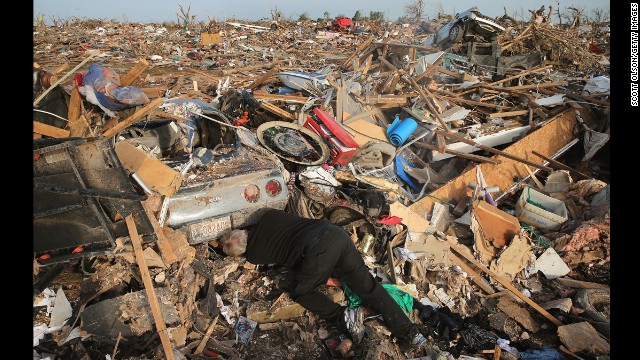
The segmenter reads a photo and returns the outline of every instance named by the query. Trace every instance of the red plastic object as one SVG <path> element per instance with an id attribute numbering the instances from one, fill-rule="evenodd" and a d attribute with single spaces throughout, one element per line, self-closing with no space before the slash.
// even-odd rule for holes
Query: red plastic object
<path id="1" fill-rule="evenodd" d="M 327 164 L 333 166 L 337 164 L 343 166 L 348 163 L 358 149 L 360 147 L 347 132 L 325 111 L 319 108 L 314 108 L 312 116 L 305 121 L 304 126 L 313 131 L 320 136 L 325 139 L 329 148 L 331 161 Z"/>
<path id="2" fill-rule="evenodd" d="M 334 26 L 336 26 L 342 28 L 347 28 L 351 26 L 353 22 L 352 19 L 348 18 L 344 17 L 346 18 L 338 18 L 333 21 Z"/>

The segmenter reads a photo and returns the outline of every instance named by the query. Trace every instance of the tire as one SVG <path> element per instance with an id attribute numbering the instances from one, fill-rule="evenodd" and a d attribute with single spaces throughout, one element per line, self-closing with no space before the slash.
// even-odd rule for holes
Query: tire
<path id="1" fill-rule="evenodd" d="M 462 40 L 463 34 L 463 29 L 462 25 L 459 23 L 451 27 L 448 38 L 449 42 L 452 44 L 456 43 Z"/>

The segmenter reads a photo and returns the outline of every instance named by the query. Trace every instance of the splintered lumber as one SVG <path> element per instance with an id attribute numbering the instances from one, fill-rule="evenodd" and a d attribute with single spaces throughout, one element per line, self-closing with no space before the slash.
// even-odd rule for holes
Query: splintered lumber
<path id="1" fill-rule="evenodd" d="M 551 156 L 576 139 L 572 129 L 577 122 L 574 111 L 565 111 L 549 120 L 539 128 L 507 147 L 502 152 L 532 161 L 537 159 L 530 151 L 535 148 L 540 153 Z M 434 197 L 448 202 L 457 203 L 471 192 L 467 185 L 471 182 L 476 182 L 476 171 L 471 171 L 473 167 L 464 171 L 460 175 L 441 187 L 428 194 L 432 196 L 426 196 L 411 205 L 411 209 L 420 214 L 429 215 L 435 201 Z M 518 161 L 497 155 L 493 157 L 502 161 L 498 164 L 485 163 L 478 165 L 484 176 L 488 186 L 498 186 L 503 192 L 514 184 L 514 177 L 523 178 L 529 175 Z"/>
<path id="2" fill-rule="evenodd" d="M 481 149 L 510 159 L 515 160 L 522 163 L 533 166 L 542 170 L 549 172 L 549 173 L 553 171 L 551 168 L 544 166 L 538 164 L 521 157 L 513 155 L 503 151 L 495 149 L 485 145 L 479 144 L 472 140 L 470 140 L 461 135 L 457 133 L 451 132 L 437 132 L 453 140 L 463 142 L 477 147 Z"/>
<path id="3" fill-rule="evenodd" d="M 144 255 L 144 251 L 142 249 L 141 239 L 136 227 L 133 215 L 128 215 L 125 219 L 126 223 L 134 249 L 136 261 L 137 261 L 149 302 L 156 327 L 161 340 L 162 346 L 167 360 L 175 360 L 175 359 L 168 334 L 156 295 Z"/>
<path id="4" fill-rule="evenodd" d="M 117 123 L 112 127 L 103 131 L 102 136 L 109 138 L 114 136 L 126 128 L 135 123 L 143 117 L 162 104 L 164 100 L 163 98 L 157 98 L 121 122 Z"/>
<path id="5" fill-rule="evenodd" d="M 81 119 L 80 116 L 82 108 L 82 99 L 78 89 L 78 85 L 74 84 L 71 94 L 69 102 L 68 111 L 68 119 L 69 121 L 67 125 L 70 132 L 69 136 L 76 137 L 84 137 L 85 131 L 89 127 L 85 120 Z"/>
<path id="6" fill-rule="evenodd" d="M 466 272 L 473 282 L 486 292 L 488 294 L 494 294 L 495 292 L 488 282 L 477 273 L 468 265 L 461 259 L 453 253 L 449 251 L 448 255 L 454 262 L 462 268 L 462 270 Z"/>
<path id="7" fill-rule="evenodd" d="M 440 57 L 439 59 L 432 64 L 428 66 L 428 68 L 422 73 L 416 76 L 414 80 L 417 82 L 418 81 L 425 77 L 429 77 L 433 76 L 436 71 L 444 61 L 444 57 Z"/>
<path id="8" fill-rule="evenodd" d="M 266 73 L 262 76 L 251 83 L 248 87 L 250 90 L 254 90 L 277 72 L 279 71 L 279 67 L 273 67 Z"/>
<path id="9" fill-rule="evenodd" d="M 173 251 L 169 241 L 164 234 L 163 230 L 153 212 L 150 208 L 148 201 L 142 202 L 143 207 L 152 226 L 154 231 L 158 238 L 156 242 L 157 247 L 160 251 L 163 261 L 170 265 L 177 261 L 177 257 Z"/>
<path id="10" fill-rule="evenodd" d="M 37 121 L 33 121 L 33 131 L 34 133 L 54 138 L 64 138 L 70 136 L 70 131 L 62 129 L 46 124 Z"/>
<path id="11" fill-rule="evenodd" d="M 286 118 L 295 121 L 296 117 L 292 114 L 282 109 L 275 105 L 265 101 L 264 101 L 260 103 L 260 106 L 266 110 L 274 114 L 283 118 Z"/>
<path id="12" fill-rule="evenodd" d="M 552 65 L 548 65 L 536 68 L 525 71 L 513 76 L 505 78 L 501 80 L 487 84 L 481 84 L 483 85 L 478 84 L 477 86 L 473 85 L 468 90 L 458 93 L 458 95 L 463 95 L 474 91 L 479 87 L 490 87 L 506 82 L 510 81 L 535 73 L 543 71 L 549 69 L 553 67 Z M 516 89 L 513 86 L 512 89 Z"/>
<path id="13" fill-rule="evenodd" d="M 132 84 L 140 75 L 143 72 L 148 68 L 149 63 L 144 59 L 140 58 L 138 63 L 126 74 L 120 79 L 121 86 L 128 86 Z"/>
<path id="14" fill-rule="evenodd" d="M 491 113 L 489 116 L 492 118 L 496 118 L 509 117 L 515 116 L 524 115 L 529 113 L 529 110 L 514 110 L 516 111 Z"/>
<path id="15" fill-rule="evenodd" d="M 207 330 L 205 334 L 200 343 L 196 349 L 194 355 L 200 355 L 203 351 L 217 323 L 219 316 L 216 316 Z"/>
<path id="16" fill-rule="evenodd" d="M 569 172 L 575 176 L 577 176 L 584 179 L 590 179 L 591 177 L 568 166 L 562 163 L 544 155 L 539 153 L 534 150 L 530 151 L 535 155 L 547 161 L 551 164 L 561 169 L 569 171 Z"/>
<path id="17" fill-rule="evenodd" d="M 443 95 L 439 91 L 439 96 L 444 99 L 448 100 L 455 103 L 460 103 L 469 105 L 485 107 L 501 109 L 505 107 L 505 106 L 490 103 L 471 100 L 466 99 L 454 96 Z"/>
<path id="18" fill-rule="evenodd" d="M 531 306 L 546 318 L 557 326 L 562 326 L 563 324 L 556 318 L 536 303 L 530 299 L 506 280 L 486 267 L 471 256 L 468 255 L 458 247 L 461 245 L 453 244 L 451 246 L 452 250 L 466 258 L 470 262 L 481 270 L 486 273 L 493 278 L 510 291 Z"/>
<path id="19" fill-rule="evenodd" d="M 449 132 L 449 128 L 442 118 L 439 113 L 434 107 L 431 102 L 432 95 L 430 98 L 427 94 L 428 90 L 424 89 L 418 84 L 416 82 L 413 78 L 405 74 L 402 78 L 409 82 L 412 87 L 417 91 L 426 103 L 429 109 L 434 115 L 440 124 L 440 125 L 445 132 Z"/>
<path id="20" fill-rule="evenodd" d="M 359 54 L 361 54 L 364 49 L 370 46 L 374 38 L 374 34 L 370 35 L 368 39 L 358 46 L 357 50 L 352 53 L 350 57 L 345 60 L 341 66 L 346 70 L 349 66 L 351 61 Z"/>

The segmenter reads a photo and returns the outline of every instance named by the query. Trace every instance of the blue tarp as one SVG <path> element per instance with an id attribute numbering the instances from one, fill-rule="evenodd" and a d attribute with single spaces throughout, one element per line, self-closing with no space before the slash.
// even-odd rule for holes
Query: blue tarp
<path id="1" fill-rule="evenodd" d="M 102 66 L 102 62 L 98 62 L 89 66 L 88 72 L 83 77 L 83 84 L 91 86 L 94 90 L 97 99 L 101 105 L 110 110 L 121 110 L 148 103 L 149 100 L 145 93 L 133 86 L 120 86 L 120 80 L 119 76 L 116 72 L 109 68 Z"/>

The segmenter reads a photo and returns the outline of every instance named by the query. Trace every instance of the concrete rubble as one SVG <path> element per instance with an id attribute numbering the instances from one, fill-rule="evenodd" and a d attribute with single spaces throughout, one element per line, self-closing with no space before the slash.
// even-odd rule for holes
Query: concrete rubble
<path id="1" fill-rule="evenodd" d="M 34 23 L 34 190 L 51 195 L 34 206 L 34 226 L 41 226 L 40 219 L 73 209 L 101 220 L 81 225 L 70 216 L 61 223 L 70 234 L 85 234 L 80 243 L 53 243 L 47 231 L 34 232 L 34 358 L 77 359 L 109 358 L 128 359 L 317 359 L 340 358 L 393 359 L 503 359 L 550 348 L 568 359 L 594 359 L 609 354 L 609 307 L 610 260 L 608 39 L 603 24 L 554 24 L 550 9 L 531 11 L 531 20 L 517 21 L 506 14 L 499 20 L 507 29 L 495 39 L 504 57 L 544 52 L 545 62 L 499 75 L 469 58 L 469 48 L 488 44 L 464 40 L 443 49 L 422 45 L 448 18 L 423 24 L 365 20 L 346 26 L 308 20 L 245 21 L 236 19 L 202 21 L 184 25 L 125 23 L 112 20 L 57 19 L 55 26 Z M 410 316 L 430 339 L 429 349 L 417 354 L 394 339 L 378 318 L 367 319 L 365 340 L 357 347 L 339 336 L 338 329 L 290 300 L 280 287 L 285 277 L 279 267 L 259 266 L 223 255 L 216 240 L 230 223 L 221 220 L 208 228 L 184 233 L 178 218 L 184 191 L 206 181 L 221 182 L 243 167 L 255 169 L 256 179 L 282 176 L 285 197 L 267 204 L 305 217 L 326 218 L 349 232 L 376 278 L 435 308 L 436 315 L 425 317 L 414 307 Z M 224 205 L 224 194 L 198 198 L 197 209 Z M 324 290 L 337 302 L 348 302 L 340 286 L 328 283 Z M 88 177 L 73 187 L 58 170 L 65 162 L 68 174 Z M 240 158 L 224 155 L 230 143 L 241 144 Z M 123 174 L 100 187 L 104 175 L 115 168 Z M 90 83 L 91 65 L 101 66 L 101 73 Z M 296 136 L 316 145 L 311 155 Z M 246 211 L 243 221 L 255 221 Z"/>

